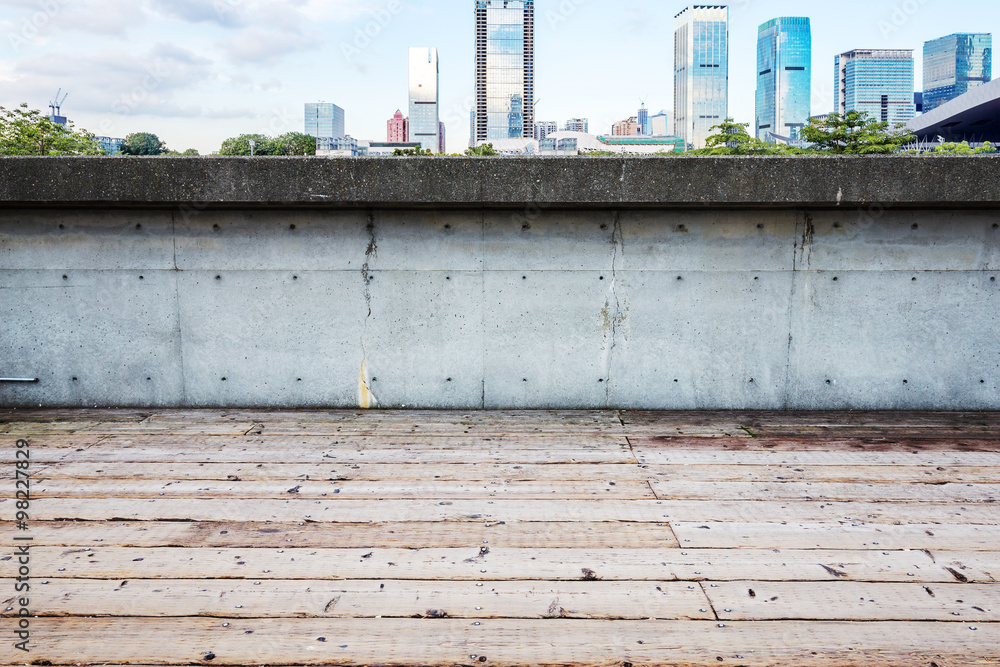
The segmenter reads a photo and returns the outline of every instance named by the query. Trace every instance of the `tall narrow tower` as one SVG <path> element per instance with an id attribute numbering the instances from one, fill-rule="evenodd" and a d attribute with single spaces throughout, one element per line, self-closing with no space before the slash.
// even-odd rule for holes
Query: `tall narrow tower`
<path id="1" fill-rule="evenodd" d="M 437 48 L 411 47 L 409 53 L 409 141 L 420 142 L 423 149 L 438 153 L 440 144 L 439 91 L 439 70 Z"/>
<path id="2" fill-rule="evenodd" d="M 475 143 L 512 138 L 531 138 L 534 132 L 534 0 L 476 0 L 476 78 Z"/>
<path id="3" fill-rule="evenodd" d="M 811 32 L 810 19 L 803 17 L 784 17 L 771 20 L 759 27 L 757 50 L 756 129 L 756 138 L 773 143 L 796 143 L 800 141 L 801 130 L 809 121 L 811 114 Z"/>
<path id="4" fill-rule="evenodd" d="M 675 95 L 674 114 L 676 135 L 684 139 L 690 148 L 703 148 L 712 127 L 721 123 L 728 115 L 728 32 L 729 9 L 727 5 L 691 5 L 675 16 L 675 36 L 674 83 Z"/>

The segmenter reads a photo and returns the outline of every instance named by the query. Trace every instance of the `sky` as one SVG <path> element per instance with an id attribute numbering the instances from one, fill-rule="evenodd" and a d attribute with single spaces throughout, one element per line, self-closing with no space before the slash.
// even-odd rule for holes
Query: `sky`
<path id="1" fill-rule="evenodd" d="M 345 109 L 347 134 L 360 139 L 385 140 L 387 119 L 399 108 L 406 113 L 408 46 L 434 46 L 440 51 L 441 112 L 450 153 L 467 148 L 474 79 L 474 0 L 0 0 L 0 105 L 9 108 L 24 102 L 46 112 L 58 89 L 68 94 L 61 111 L 77 126 L 100 135 L 122 137 L 133 131 L 154 132 L 174 150 L 195 148 L 205 154 L 218 150 L 223 139 L 245 133 L 279 134 L 303 130 L 304 102 L 332 101 Z M 540 0 L 536 1 L 536 119 L 564 122 L 569 118 L 589 117 L 591 133 L 609 133 L 613 122 L 635 115 L 642 100 L 653 112 L 672 109 L 673 17 L 686 6 L 684 2 L 623 0 Z M 833 57 L 854 48 L 906 48 L 916 50 L 916 91 L 922 88 L 922 42 L 956 32 L 998 32 L 1000 17 L 995 0 L 846 0 L 818 3 L 784 0 L 735 0 L 730 3 L 730 114 L 742 123 L 753 121 L 757 26 L 777 16 L 810 16 L 813 36 L 813 114 L 830 112 L 833 105 Z"/>

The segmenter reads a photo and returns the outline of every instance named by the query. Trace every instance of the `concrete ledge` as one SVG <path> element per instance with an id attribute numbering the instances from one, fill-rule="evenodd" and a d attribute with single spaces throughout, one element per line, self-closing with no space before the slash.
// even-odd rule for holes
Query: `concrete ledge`
<path id="1" fill-rule="evenodd" d="M 1000 159 L 977 157 L 930 158 L 926 157 L 672 158 L 431 158 L 427 159 L 221 158 L 0 158 L 0 203 L 7 206 L 144 207 L 245 208 L 249 207 L 396 208 L 506 208 L 528 204 L 562 208 L 599 207 L 824 208 L 877 206 L 900 208 L 1000 208 Z"/>

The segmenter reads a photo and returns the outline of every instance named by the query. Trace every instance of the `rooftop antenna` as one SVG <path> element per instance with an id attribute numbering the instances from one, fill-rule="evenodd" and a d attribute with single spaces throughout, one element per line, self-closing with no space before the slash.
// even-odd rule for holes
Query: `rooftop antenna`
<path id="1" fill-rule="evenodd" d="M 68 92 L 62 95 L 60 100 L 61 88 L 58 90 L 54 100 L 50 101 L 49 105 L 52 112 L 51 115 L 56 117 L 61 116 L 61 106 L 62 104 L 68 96 Z"/>

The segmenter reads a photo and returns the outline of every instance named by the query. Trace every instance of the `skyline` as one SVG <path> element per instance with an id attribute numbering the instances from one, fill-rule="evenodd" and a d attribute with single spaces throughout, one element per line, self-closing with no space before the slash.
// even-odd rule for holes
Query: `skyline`
<path id="1" fill-rule="evenodd" d="M 194 147 L 205 153 L 217 150 L 223 139 L 245 133 L 302 132 L 304 103 L 330 101 L 345 109 L 347 132 L 358 139 L 384 139 L 387 119 L 407 104 L 407 54 L 412 45 L 438 48 L 441 72 L 441 120 L 446 124 L 449 152 L 461 152 L 468 144 L 468 120 L 474 92 L 475 21 L 473 0 L 450 0 L 434 4 L 391 0 L 368 7 L 357 0 L 293 0 L 266 2 L 259 0 L 1 0 L 0 34 L 4 35 L 0 68 L 0 105 L 10 107 L 23 102 L 44 111 L 59 87 L 70 94 L 62 110 L 77 126 L 101 135 L 122 136 L 133 131 L 154 131 L 174 149 Z M 602 2 L 595 0 L 565 0 L 561 3 L 538 3 L 536 11 L 537 120 L 564 123 L 568 118 L 589 117 L 591 132 L 607 133 L 613 123 L 635 115 L 643 98 L 651 114 L 673 110 L 673 20 L 686 3 Z M 1000 22 L 993 7 L 982 0 L 963 3 L 961 15 L 943 10 L 936 0 L 864 3 L 846 0 L 835 7 L 812 6 L 805 11 L 789 1 L 739 0 L 730 4 L 730 114 L 739 122 L 754 122 L 756 33 L 760 24 L 780 16 L 809 16 L 813 27 L 813 114 L 828 113 L 832 108 L 834 55 L 859 48 L 907 48 L 916 51 L 915 89 L 922 89 L 922 43 L 956 32 L 993 32 Z"/>

